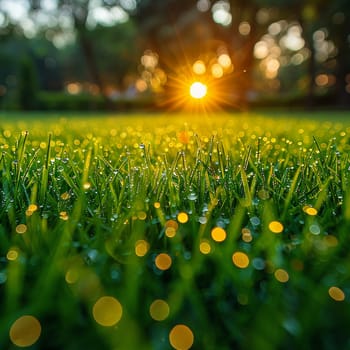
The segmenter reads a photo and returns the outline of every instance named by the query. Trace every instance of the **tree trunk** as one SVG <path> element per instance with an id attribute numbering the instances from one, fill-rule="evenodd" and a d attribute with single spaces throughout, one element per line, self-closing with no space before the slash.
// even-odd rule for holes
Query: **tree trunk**
<path id="1" fill-rule="evenodd" d="M 96 59 L 92 42 L 89 39 L 86 34 L 86 28 L 85 26 L 86 20 L 81 20 L 78 16 L 74 15 L 74 21 L 78 39 L 81 49 L 85 58 L 87 68 L 90 75 L 93 81 L 98 87 L 100 92 L 104 99 L 106 107 L 110 109 L 111 103 L 109 98 L 106 93 L 105 86 L 103 80 L 99 71 Z"/>

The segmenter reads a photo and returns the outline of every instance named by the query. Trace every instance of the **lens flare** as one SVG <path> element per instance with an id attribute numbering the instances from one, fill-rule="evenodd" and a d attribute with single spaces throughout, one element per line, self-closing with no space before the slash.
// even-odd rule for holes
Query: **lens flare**
<path id="1" fill-rule="evenodd" d="M 206 85 L 198 81 L 193 83 L 192 84 L 190 87 L 190 95 L 195 99 L 201 99 L 205 97 L 207 93 L 207 87 Z"/>

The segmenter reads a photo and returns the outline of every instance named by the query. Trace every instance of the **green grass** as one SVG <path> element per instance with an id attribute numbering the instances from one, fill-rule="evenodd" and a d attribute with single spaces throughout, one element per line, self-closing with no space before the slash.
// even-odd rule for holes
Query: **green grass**
<path id="1" fill-rule="evenodd" d="M 30 345 L 28 349 L 142 349 L 187 349 L 186 336 L 182 333 L 170 344 L 169 335 L 174 326 L 184 323 L 194 336 L 193 349 L 335 349 L 349 349 L 350 299 L 350 123 L 349 114 L 329 111 L 310 115 L 306 113 L 269 115 L 221 114 L 205 116 L 175 115 L 87 116 L 1 115 L 0 125 L 0 349 L 17 349 L 15 344 Z M 35 327 L 17 331 L 23 342 L 13 335 L 22 315 L 31 315 L 40 323 L 41 331 L 38 339 Z M 161 308 L 156 309 L 161 320 L 150 314 L 150 306 L 157 298 L 165 301 L 170 309 L 169 315 Z M 102 321 L 113 326 L 103 326 L 97 309 L 102 296 L 113 296 L 113 300 L 102 313 Z M 171 257 L 171 268 L 162 271 L 155 265 L 161 252 Z M 111 311 L 118 304 L 123 309 L 119 322 Z M 220 227 L 223 241 L 215 241 L 215 227 Z M 149 249 L 143 257 L 136 254 L 141 247 Z M 183 339 L 185 346 L 175 345 Z"/>

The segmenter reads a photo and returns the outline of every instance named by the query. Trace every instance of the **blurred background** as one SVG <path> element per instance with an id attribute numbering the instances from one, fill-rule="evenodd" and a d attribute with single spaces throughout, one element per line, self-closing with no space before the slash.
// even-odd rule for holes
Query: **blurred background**
<path id="1" fill-rule="evenodd" d="M 207 86 L 212 108 L 233 108 L 241 110 L 250 107 L 270 106 L 319 108 L 326 107 L 350 108 L 350 1 L 342 0 L 167 0 L 0 0 L 0 110 L 128 110 L 154 108 L 181 109 L 188 99 L 188 87 L 192 81 L 203 81 Z"/>

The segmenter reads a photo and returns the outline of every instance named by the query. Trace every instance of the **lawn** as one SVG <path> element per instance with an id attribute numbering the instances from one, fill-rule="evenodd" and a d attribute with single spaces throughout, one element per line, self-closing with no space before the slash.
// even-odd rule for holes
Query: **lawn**
<path id="1" fill-rule="evenodd" d="M 113 115 L 23 114 L 0 114 L 0 348 L 9 350 L 24 347 L 30 349 L 100 350 L 233 349 L 273 350 L 278 349 L 350 349 L 349 323 L 350 319 L 350 113 L 329 111 L 313 113 L 287 113 L 281 112 L 260 114 L 213 114 Z"/>

